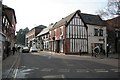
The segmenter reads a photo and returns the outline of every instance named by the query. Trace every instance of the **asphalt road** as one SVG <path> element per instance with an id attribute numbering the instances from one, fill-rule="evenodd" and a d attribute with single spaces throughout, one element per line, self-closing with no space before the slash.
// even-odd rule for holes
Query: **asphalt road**
<path id="1" fill-rule="evenodd" d="M 81 56 L 64 55 L 63 54 L 61 55 L 57 54 L 57 55 L 52 53 L 46 52 L 41 52 L 37 53 L 21 53 L 20 58 L 18 61 L 17 66 L 19 66 L 15 69 L 14 74 L 14 78 L 47 78 L 80 78 L 118 78 L 118 72 L 119 74 L 118 68 L 117 59 L 100 59 L 92 58 L 88 56 L 88 57 L 83 56 L 79 57 Z"/>

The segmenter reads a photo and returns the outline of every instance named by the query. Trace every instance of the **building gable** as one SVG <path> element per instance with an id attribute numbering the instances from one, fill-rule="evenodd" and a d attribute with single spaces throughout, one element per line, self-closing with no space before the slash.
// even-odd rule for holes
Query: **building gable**
<path id="1" fill-rule="evenodd" d="M 63 18 L 59 21 L 55 23 L 52 29 L 54 29 L 58 27 L 65 26 L 63 25 L 68 25 L 69 23 L 76 13 L 80 13 L 80 10 L 78 10 L 76 11 L 64 18 Z"/>

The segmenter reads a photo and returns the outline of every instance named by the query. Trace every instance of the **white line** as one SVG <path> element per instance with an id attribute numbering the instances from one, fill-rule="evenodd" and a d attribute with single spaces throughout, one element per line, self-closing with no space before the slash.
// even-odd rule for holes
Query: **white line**
<path id="1" fill-rule="evenodd" d="M 112 70 L 119 70 L 117 69 L 109 69 Z"/>
<path id="2" fill-rule="evenodd" d="M 49 56 L 48 59 L 51 59 L 51 56 Z"/>
<path id="3" fill-rule="evenodd" d="M 18 64 L 16 69 L 14 78 L 16 78 L 18 70 L 20 58 L 20 55 L 17 61 Z"/>
<path id="4" fill-rule="evenodd" d="M 105 71 L 95 71 L 98 72 L 109 72 L 107 70 Z"/>
<path id="5" fill-rule="evenodd" d="M 60 76 L 63 78 L 65 78 L 65 76 L 63 75 Z"/>
<path id="6" fill-rule="evenodd" d="M 119 72 L 118 69 L 109 69 L 115 72 Z"/>
<path id="7" fill-rule="evenodd" d="M 44 68 L 40 71 L 46 71 L 50 72 L 54 69 L 48 68 Z"/>
<path id="8" fill-rule="evenodd" d="M 48 76 L 44 76 L 41 78 L 64 78 L 64 75 L 49 75 Z"/>
<path id="9" fill-rule="evenodd" d="M 120 72 L 118 71 L 113 71 L 116 72 Z"/>
<path id="10" fill-rule="evenodd" d="M 104 69 L 93 69 L 97 71 L 98 70 L 106 70 Z"/>
<path id="11" fill-rule="evenodd" d="M 14 78 L 16 78 L 18 70 L 18 69 L 15 70 L 15 74 Z"/>
<path id="12" fill-rule="evenodd" d="M 91 72 L 85 69 L 76 69 L 76 72 Z"/>
<path id="13" fill-rule="evenodd" d="M 72 64 L 67 64 L 67 66 L 75 66 Z"/>
<path id="14" fill-rule="evenodd" d="M 68 69 L 62 69 L 58 70 L 58 72 L 70 72 L 70 70 Z"/>
<path id="15" fill-rule="evenodd" d="M 93 69 L 97 72 L 108 72 L 108 70 L 102 69 Z"/>

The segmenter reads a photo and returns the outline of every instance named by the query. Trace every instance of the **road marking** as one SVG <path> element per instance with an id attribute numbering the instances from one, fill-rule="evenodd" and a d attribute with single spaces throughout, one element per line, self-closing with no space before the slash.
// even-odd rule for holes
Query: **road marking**
<path id="1" fill-rule="evenodd" d="M 86 69 L 76 69 L 76 72 L 91 72 Z"/>
<path id="2" fill-rule="evenodd" d="M 19 62 L 20 62 L 20 56 L 19 56 L 19 58 L 17 59 L 17 62 L 18 63 L 15 71 L 15 75 L 14 78 L 16 78 L 18 72 Z M 19 54 L 20 55 L 20 54 Z"/>
<path id="3" fill-rule="evenodd" d="M 16 78 L 18 70 L 18 67 L 15 71 L 15 75 L 14 78 Z"/>
<path id="4" fill-rule="evenodd" d="M 98 72 L 109 72 L 107 70 L 105 71 L 95 71 Z"/>
<path id="5" fill-rule="evenodd" d="M 41 78 L 65 78 L 64 75 L 49 75 L 48 76 L 44 76 Z"/>
<path id="6" fill-rule="evenodd" d="M 115 72 L 119 72 L 118 69 L 109 69 Z"/>
<path id="7" fill-rule="evenodd" d="M 44 68 L 40 71 L 44 71 L 47 72 L 45 71 L 50 72 L 54 69 L 50 68 Z"/>
<path id="8" fill-rule="evenodd" d="M 70 72 L 70 70 L 68 69 L 59 69 L 58 72 Z"/>
<path id="9" fill-rule="evenodd" d="M 67 66 L 75 66 L 72 64 L 67 64 Z"/>
<path id="10" fill-rule="evenodd" d="M 51 56 L 49 56 L 48 59 L 51 59 Z"/>
<path id="11" fill-rule="evenodd" d="M 97 72 L 108 72 L 108 70 L 102 69 L 93 69 Z"/>

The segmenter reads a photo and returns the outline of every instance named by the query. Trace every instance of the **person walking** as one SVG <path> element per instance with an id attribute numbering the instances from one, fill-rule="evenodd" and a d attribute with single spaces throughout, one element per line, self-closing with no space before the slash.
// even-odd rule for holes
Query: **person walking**
<path id="1" fill-rule="evenodd" d="M 14 47 L 12 48 L 13 54 L 14 56 L 16 49 L 15 47 Z"/>

